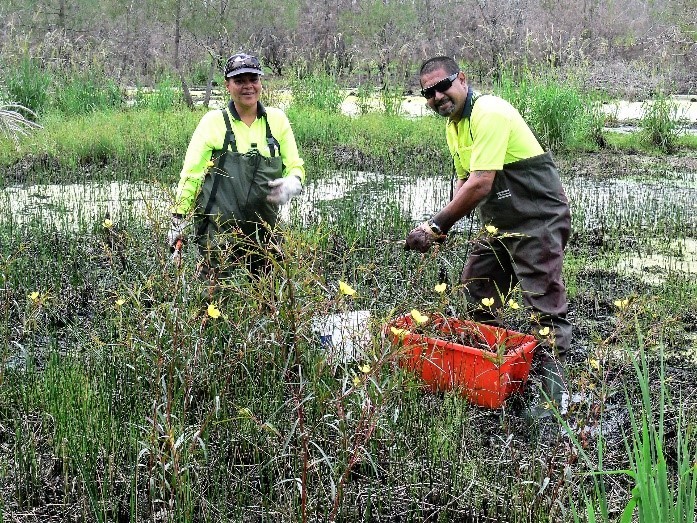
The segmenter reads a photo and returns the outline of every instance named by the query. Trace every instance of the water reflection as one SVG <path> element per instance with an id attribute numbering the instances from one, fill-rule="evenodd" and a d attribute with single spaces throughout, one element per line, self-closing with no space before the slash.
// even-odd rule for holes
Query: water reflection
<path id="1" fill-rule="evenodd" d="M 633 230 L 644 230 L 650 236 L 660 224 L 660 234 L 671 238 L 697 235 L 697 179 L 693 173 L 657 180 L 596 180 L 585 177 L 571 177 L 563 180 L 571 206 L 575 230 L 598 229 L 628 234 Z M 0 202 L 11 212 L 0 214 L 0 222 L 10 222 L 17 226 L 34 222 L 64 230 L 78 230 L 94 226 L 108 215 L 116 222 L 166 223 L 172 203 L 174 187 L 166 187 L 144 182 L 95 182 L 82 184 L 17 186 L 3 189 L 0 193 Z M 415 223 L 435 213 L 450 197 L 450 179 L 443 177 L 386 176 L 375 172 L 343 171 L 330 173 L 318 180 L 309 182 L 300 197 L 282 210 L 282 217 L 287 221 L 306 224 L 334 220 L 348 212 L 358 227 L 377 217 L 384 219 L 386 209 L 394 208 L 403 220 Z M 656 258 L 644 257 L 641 264 L 627 260 L 619 266 L 630 272 L 649 263 L 666 267 L 672 263 L 672 268 L 695 274 L 694 251 L 681 250 L 692 253 L 684 265 Z M 464 220 L 457 227 L 462 229 L 467 226 Z"/>
<path id="2" fill-rule="evenodd" d="M 10 212 L 0 215 L 0 220 L 11 220 L 18 224 L 36 220 L 53 224 L 60 228 L 76 229 L 80 224 L 102 219 L 107 213 L 113 218 L 124 220 L 154 218 L 167 214 L 172 202 L 174 187 L 165 187 L 145 182 L 117 182 L 113 181 L 63 185 L 53 184 L 6 187 L 0 194 Z M 679 178 L 665 178 L 661 180 L 591 179 L 584 177 L 570 177 L 563 180 L 571 204 L 576 228 L 617 228 L 629 222 L 640 227 L 650 227 L 661 221 L 680 223 L 686 227 L 697 227 L 697 175 L 692 173 Z M 339 202 L 369 203 L 378 209 L 388 204 L 396 204 L 407 219 L 417 221 L 438 211 L 450 197 L 450 180 L 446 178 L 414 177 L 405 175 L 389 176 L 374 172 L 344 171 L 329 174 L 316 181 L 310 181 L 293 204 L 282 209 L 285 220 L 310 221 L 316 207 Z M 359 217 L 363 213 L 369 218 L 376 213 L 374 208 L 357 209 Z"/>

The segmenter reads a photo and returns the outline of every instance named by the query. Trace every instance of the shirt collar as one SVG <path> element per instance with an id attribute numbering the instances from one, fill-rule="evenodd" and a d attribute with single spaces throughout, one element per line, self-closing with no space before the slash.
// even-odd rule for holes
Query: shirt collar
<path id="1" fill-rule="evenodd" d="M 230 99 L 228 106 L 230 113 L 234 119 L 239 120 L 241 119 L 233 101 Z M 259 100 L 257 103 L 257 118 L 265 117 L 267 113 L 265 108 Z"/>
<path id="2" fill-rule="evenodd" d="M 468 86 L 468 89 L 465 103 L 459 121 L 461 121 L 464 119 L 470 119 L 473 107 L 473 88 Z M 448 123 L 453 123 L 451 119 Z"/>

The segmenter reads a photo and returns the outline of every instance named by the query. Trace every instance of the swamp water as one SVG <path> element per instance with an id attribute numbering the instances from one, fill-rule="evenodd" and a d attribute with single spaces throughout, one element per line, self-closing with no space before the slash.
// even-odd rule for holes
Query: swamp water
<path id="1" fill-rule="evenodd" d="M 597 180 L 586 177 L 566 177 L 563 182 L 571 204 L 574 230 L 597 230 L 607 233 L 614 231 L 628 237 L 652 238 L 656 251 L 642 256 L 632 254 L 633 249 L 624 249 L 615 269 L 622 273 L 638 274 L 649 283 L 658 283 L 665 274 L 677 271 L 697 278 L 697 241 L 694 237 L 697 229 L 697 179 L 694 173 L 658 179 L 609 179 Z M 144 182 L 125 182 L 121 181 L 58 185 L 11 186 L 0 191 L 0 204 L 11 211 L 0 215 L 0 219 L 18 226 L 34 223 L 50 224 L 58 230 L 75 230 L 100 224 L 108 216 L 115 224 L 126 224 L 132 220 L 166 226 L 175 188 Z M 350 214 L 359 224 L 376 218 L 384 220 L 389 212 L 416 223 L 432 215 L 450 198 L 449 180 L 431 177 L 387 176 L 373 172 L 341 171 L 308 183 L 299 197 L 282 209 L 283 219 L 293 223 L 332 223 L 340 213 L 350 207 Z M 465 219 L 455 227 L 461 231 L 466 229 Z"/>

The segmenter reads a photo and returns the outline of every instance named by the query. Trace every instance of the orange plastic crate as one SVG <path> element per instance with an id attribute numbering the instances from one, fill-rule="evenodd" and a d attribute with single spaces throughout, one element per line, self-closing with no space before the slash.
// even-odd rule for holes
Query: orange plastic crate
<path id="1" fill-rule="evenodd" d="M 457 389 L 474 404 L 495 409 L 501 407 L 510 394 L 521 389 L 528 377 L 537 340 L 532 335 L 451 317 L 433 317 L 425 327 L 430 336 L 420 333 L 411 315 L 405 315 L 386 325 L 385 332 L 393 344 L 402 346 L 405 355 L 399 360 L 401 366 L 414 372 L 434 390 L 446 390 Z M 477 340 L 476 347 L 461 344 L 452 340 L 458 335 Z M 409 332 L 396 335 L 390 330 L 392 326 Z M 505 347 L 501 356 L 497 356 L 496 349 Z"/>

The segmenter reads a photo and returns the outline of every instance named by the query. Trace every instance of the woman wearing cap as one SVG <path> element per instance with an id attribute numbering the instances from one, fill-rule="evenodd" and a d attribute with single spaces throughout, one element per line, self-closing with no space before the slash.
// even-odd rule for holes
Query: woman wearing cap
<path id="1" fill-rule="evenodd" d="M 172 250 L 185 241 L 189 218 L 193 216 L 193 234 L 203 260 L 200 266 L 200 275 L 214 280 L 227 274 L 242 263 L 254 276 L 268 266 L 269 252 L 272 247 L 272 232 L 277 220 L 280 206 L 301 192 L 305 172 L 290 124 L 284 112 L 277 108 L 265 107 L 260 103 L 262 69 L 258 58 L 239 52 L 228 59 L 224 70 L 225 84 L 231 98 L 226 108 L 208 112 L 199 122 L 188 147 L 178 185 L 172 221 L 166 240 Z"/>

